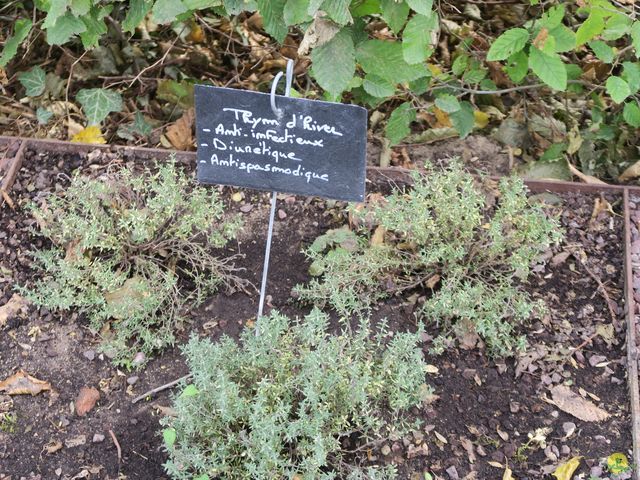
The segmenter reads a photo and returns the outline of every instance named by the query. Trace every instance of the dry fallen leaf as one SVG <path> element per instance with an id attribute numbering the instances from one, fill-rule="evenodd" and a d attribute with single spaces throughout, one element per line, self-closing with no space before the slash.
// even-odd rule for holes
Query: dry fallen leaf
<path id="1" fill-rule="evenodd" d="M 371 246 L 380 246 L 384 244 L 384 237 L 386 230 L 383 226 L 379 225 L 376 229 L 374 233 L 371 238 L 370 243 Z"/>
<path id="2" fill-rule="evenodd" d="M 620 175 L 618 179 L 622 182 L 630 180 L 640 176 L 640 160 L 629 167 Z"/>
<path id="3" fill-rule="evenodd" d="M 513 478 L 512 470 L 507 466 L 505 469 L 502 479 L 503 480 L 516 480 L 514 476 Z"/>
<path id="4" fill-rule="evenodd" d="M 591 184 L 607 185 L 607 183 L 595 177 L 583 173 L 570 163 L 568 163 L 569 168 L 570 172 L 584 182 L 584 183 Z"/>
<path id="5" fill-rule="evenodd" d="M 574 457 L 570 459 L 570 460 L 563 464 L 559 465 L 553 473 L 557 480 L 571 480 L 573 474 L 577 469 L 580 463 L 580 457 Z"/>
<path id="6" fill-rule="evenodd" d="M 93 408 L 100 397 L 100 393 L 96 388 L 92 387 L 83 387 L 80 391 L 77 398 L 76 397 L 75 406 L 76 412 L 78 416 L 84 416 Z"/>
<path id="7" fill-rule="evenodd" d="M 6 304 L 0 307 L 0 327 L 2 327 L 6 324 L 9 319 L 14 317 L 28 306 L 29 302 L 19 295 L 14 293 L 13 295 Z"/>
<path id="8" fill-rule="evenodd" d="M 19 370 L 16 374 L 12 375 L 0 383 L 0 391 L 3 391 L 10 395 L 29 394 L 34 396 L 44 391 L 50 391 L 52 388 L 50 383 L 45 381 L 40 380 L 28 374 L 22 370 Z"/>
<path id="9" fill-rule="evenodd" d="M 165 134 L 170 143 L 178 150 L 188 150 L 192 149 L 194 140 L 193 139 L 192 130 L 195 118 L 195 110 L 191 108 L 184 112 L 181 118 L 177 120 L 174 124 L 168 127 Z"/>
<path id="10" fill-rule="evenodd" d="M 44 446 L 42 451 L 47 453 L 48 454 L 52 454 L 62 449 L 63 445 L 59 440 L 52 440 Z"/>
<path id="11" fill-rule="evenodd" d="M 561 410 L 581 420 L 591 422 L 597 422 L 605 420 L 609 417 L 608 413 L 590 401 L 583 398 L 568 387 L 563 385 L 559 385 L 551 388 L 552 399 L 553 403 Z"/>

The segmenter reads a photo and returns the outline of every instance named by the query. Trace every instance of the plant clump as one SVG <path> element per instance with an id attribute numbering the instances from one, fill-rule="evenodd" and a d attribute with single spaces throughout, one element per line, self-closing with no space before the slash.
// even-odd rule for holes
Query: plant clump
<path id="1" fill-rule="evenodd" d="M 454 335 L 460 338 L 469 333 L 480 335 L 493 355 L 506 355 L 524 344 L 524 339 L 516 334 L 517 325 L 531 317 L 540 305 L 521 287 L 529 275 L 531 266 L 542 253 L 562 237 L 556 221 L 547 217 L 540 207 L 529 203 L 523 182 L 516 178 L 502 179 L 494 189 L 484 190 L 456 162 L 452 167 L 439 171 L 433 168 L 424 175 L 415 174 L 413 188 L 405 192 L 398 190 L 380 201 L 352 212 L 360 227 L 353 231 L 346 228 L 330 231 L 317 239 L 305 252 L 312 262 L 310 273 L 316 277 L 308 285 L 297 285 L 293 292 L 299 299 L 319 305 L 328 304 L 343 316 L 362 313 L 374 306 L 377 301 L 421 287 L 425 300 L 418 310 L 419 318 L 438 324 L 442 332 L 435 344 L 438 351 Z"/>
<path id="2" fill-rule="evenodd" d="M 258 335 L 251 329 L 244 329 L 239 344 L 227 336 L 215 343 L 207 339 L 192 338 L 184 349 L 193 376 L 192 381 L 174 401 L 175 417 L 165 419 L 164 441 L 170 455 L 166 470 L 175 479 L 296 479 L 305 480 L 338 479 L 389 479 L 395 477 L 394 467 L 359 466 L 354 460 L 355 451 L 363 452 L 392 435 L 402 435 L 418 425 L 406 415 L 407 410 L 420 404 L 430 391 L 425 382 L 425 365 L 419 344 L 419 333 L 388 333 L 383 323 L 375 330 L 363 319 L 355 330 L 345 326 L 339 334 L 329 334 L 328 316 L 315 308 L 304 320 L 291 321 L 277 311 L 257 320 Z"/>
<path id="3" fill-rule="evenodd" d="M 231 258 L 217 258 L 210 249 L 224 246 L 238 231 L 240 224 L 237 218 L 226 219 L 223 215 L 223 205 L 216 192 L 195 186 L 190 179 L 172 163 L 159 165 L 155 173 L 147 170 L 141 175 L 128 168 L 110 171 L 98 178 L 75 176 L 67 189 L 47 197 L 40 205 L 32 205 L 31 209 L 42 235 L 51 241 L 51 248 L 33 253 L 43 278 L 21 289 L 33 303 L 54 310 L 77 308 L 89 318 L 92 330 L 100 332 L 105 339 L 102 348 L 118 364 L 130 367 L 133 357 L 147 358 L 151 352 L 173 343 L 175 331 L 182 325 L 185 309 L 199 305 L 206 296 L 222 285 L 232 288 L 242 288 L 244 284 L 236 275 Z"/>

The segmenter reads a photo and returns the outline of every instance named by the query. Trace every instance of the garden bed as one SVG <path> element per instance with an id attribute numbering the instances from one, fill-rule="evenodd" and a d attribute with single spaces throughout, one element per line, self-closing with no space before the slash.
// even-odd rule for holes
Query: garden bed
<path id="1" fill-rule="evenodd" d="M 507 463 L 518 479 L 543 477 L 572 456 L 584 457 L 578 472 L 597 477 L 600 460 L 617 451 L 632 457 L 631 419 L 626 375 L 624 255 L 620 246 L 625 244 L 622 196 L 571 192 L 535 195 L 560 217 L 567 236 L 561 246 L 548 252 L 528 284 L 529 293 L 546 301 L 550 312 L 526 330 L 530 342 L 526 354 L 514 359 L 488 360 L 477 340 L 453 347 L 440 357 L 427 354 L 427 383 L 435 388 L 433 401 L 415 413 L 426 422 L 422 432 L 381 445 L 360 459 L 365 463 L 396 462 L 404 479 L 423 478 L 426 470 L 438 478 L 501 478 Z M 30 308 L 27 314 L 11 319 L 0 331 L 0 380 L 21 369 L 51 384 L 55 392 L 31 396 L 0 397 L 3 408 L 16 414 L 16 421 L 5 423 L 0 434 L 0 476 L 55 478 L 115 478 L 120 474 L 132 479 L 165 478 L 161 464 L 166 460 L 158 420 L 171 405 L 168 391 L 134 404 L 134 396 L 183 376 L 187 370 L 178 348 L 159 354 L 140 372 L 120 372 L 96 351 L 98 339 L 76 313 L 61 314 Z M 68 185 L 69 174 L 79 167 L 90 176 L 111 162 L 127 163 L 133 156 L 105 148 L 83 153 L 45 153 L 27 148 L 22 166 L 11 191 L 14 212 L 3 206 L 0 222 L 0 306 L 10 300 L 14 285 L 23 285 L 33 275 L 27 251 L 44 244 L 29 232 L 35 223 L 23 209 L 27 201 Z M 268 285 L 268 306 L 291 316 L 303 316 L 308 310 L 290 301 L 292 286 L 308 281 L 308 261 L 301 252 L 317 235 L 346 223 L 343 202 L 280 195 Z M 242 214 L 247 225 L 239 240 L 230 244 L 230 253 L 242 253 L 245 275 L 257 286 L 260 280 L 268 210 L 268 194 L 244 191 L 240 200 L 230 195 L 238 190 L 222 187 L 229 210 Z M 255 319 L 258 295 L 232 294 L 216 294 L 192 315 L 193 324 L 179 336 L 182 343 L 192 331 L 218 339 L 223 333 L 234 337 Z M 550 389 L 569 380 L 572 390 L 611 414 L 602 422 L 580 421 L 551 403 Z M 387 318 L 393 331 L 415 330 L 414 307 L 408 296 L 390 300 L 376 308 L 373 319 Z M 95 387 L 102 395 L 95 408 L 79 418 L 70 408 L 83 386 Z M 548 427 L 545 448 L 522 448 L 531 432 Z M 372 175 L 368 191 L 379 190 L 394 172 Z M 433 329 L 428 327 L 423 349 L 428 350 Z M 602 208 L 593 215 L 596 200 Z"/>

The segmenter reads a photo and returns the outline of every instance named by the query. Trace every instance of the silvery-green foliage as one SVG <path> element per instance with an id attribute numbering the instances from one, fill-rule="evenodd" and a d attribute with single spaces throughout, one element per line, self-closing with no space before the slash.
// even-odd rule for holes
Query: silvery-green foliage
<path id="1" fill-rule="evenodd" d="M 427 299 L 419 309 L 419 317 L 441 325 L 443 335 L 448 336 L 452 333 L 477 332 L 484 340 L 492 353 L 504 356 L 523 344 L 516 332 L 517 325 L 530 318 L 540 305 L 532 301 L 521 285 L 529 275 L 531 266 L 542 253 L 562 238 L 557 222 L 546 215 L 540 207 L 529 203 L 523 182 L 516 178 L 502 179 L 493 193 L 481 188 L 476 180 L 455 163 L 442 171 L 432 167 L 425 175 L 415 174 L 413 188 L 407 191 L 396 191 L 384 200 L 355 213 L 363 222 L 383 227 L 386 231 L 384 245 L 369 245 L 369 229 L 351 233 L 353 248 L 347 249 L 336 243 L 316 242 L 322 249 L 310 248 L 306 252 L 320 277 L 303 286 L 297 286 L 295 292 L 304 301 L 330 305 L 345 316 L 366 311 L 382 299 L 423 284 L 430 279 L 438 278 L 437 288 L 427 292 Z"/>
<path id="2" fill-rule="evenodd" d="M 109 322 L 112 330 L 102 348 L 112 355 L 117 363 L 127 365 L 136 351 L 148 354 L 173 342 L 174 332 L 182 322 L 181 315 L 185 307 L 198 305 L 207 295 L 223 284 L 237 282 L 229 259 L 220 259 L 211 254 L 211 248 L 223 246 L 237 231 L 240 222 L 235 218 L 224 218 L 222 204 L 214 190 L 198 187 L 171 162 L 159 166 L 156 173 L 148 171 L 138 174 L 127 168 L 107 173 L 99 178 L 75 176 L 67 189 L 49 196 L 39 205 L 32 205 L 31 210 L 40 228 L 40 234 L 51 240 L 52 248 L 34 253 L 43 278 L 22 289 L 33 303 L 55 310 L 78 308 L 88 316 L 92 328 L 99 332 Z"/>
<path id="3" fill-rule="evenodd" d="M 208 339 L 192 338 L 184 350 L 193 377 L 174 402 L 176 417 L 164 419 L 164 438 L 170 457 L 165 469 L 175 479 L 297 479 L 306 480 L 347 478 L 386 480 L 395 477 L 393 468 L 363 467 L 350 463 L 354 458 L 346 451 L 343 441 L 357 437 L 359 446 L 372 445 L 391 434 L 402 435 L 407 429 L 418 427 L 404 415 L 408 409 L 421 403 L 423 396 L 431 392 L 425 383 L 423 355 L 418 345 L 420 333 L 398 333 L 390 337 L 384 327 L 374 331 L 364 319 L 356 330 L 345 329 L 337 334 L 329 333 L 328 316 L 314 309 L 305 319 L 293 321 L 275 311 L 257 321 L 258 336 L 252 328 L 244 330 L 239 343 L 227 337 L 214 344 Z"/>

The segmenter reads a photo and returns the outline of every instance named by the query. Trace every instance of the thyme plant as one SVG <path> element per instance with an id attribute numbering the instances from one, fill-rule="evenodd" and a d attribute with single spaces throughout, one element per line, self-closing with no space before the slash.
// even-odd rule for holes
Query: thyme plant
<path id="1" fill-rule="evenodd" d="M 528 203 L 524 184 L 517 178 L 502 179 L 494 192 L 483 191 L 472 177 L 456 163 L 444 170 L 431 169 L 426 175 L 414 174 L 414 187 L 407 191 L 397 190 L 383 201 L 354 212 L 357 219 L 370 226 L 340 234 L 349 242 L 332 242 L 322 237 L 305 251 L 312 262 L 311 273 L 317 276 L 306 285 L 297 285 L 294 294 L 304 301 L 320 305 L 329 305 L 342 315 L 362 314 L 381 299 L 420 287 L 427 298 L 417 313 L 420 318 L 440 325 L 443 333 L 436 344 L 442 346 L 442 341 L 453 334 L 462 335 L 470 330 L 483 338 L 492 354 L 505 355 L 523 344 L 523 338 L 516 336 L 516 326 L 530 317 L 539 305 L 531 299 L 522 286 L 529 274 L 531 265 L 542 253 L 562 237 L 556 221 L 547 217 L 540 207 Z M 376 241 L 371 234 L 374 230 L 379 233 Z"/>
<path id="2" fill-rule="evenodd" d="M 164 418 L 163 437 L 170 456 L 165 468 L 173 479 L 224 480 L 269 479 L 323 480 L 336 479 L 363 480 L 390 479 L 395 477 L 394 467 L 359 466 L 354 459 L 354 453 L 372 447 L 392 434 L 400 435 L 417 426 L 405 413 L 409 408 L 419 405 L 429 390 L 425 383 L 425 363 L 419 346 L 419 333 L 388 333 L 383 325 L 374 331 L 364 319 L 356 330 L 346 328 L 337 334 L 329 333 L 328 316 L 315 308 L 305 319 L 293 321 L 276 312 L 257 320 L 258 337 L 251 328 L 243 332 L 239 344 L 227 337 L 214 344 L 208 339 L 192 338 L 184 350 L 192 375 L 192 382 L 174 400 L 175 418 Z"/>
<path id="3" fill-rule="evenodd" d="M 240 227 L 239 219 L 223 217 L 223 205 L 214 190 L 194 186 L 192 181 L 172 163 L 157 166 L 157 172 L 146 171 L 138 175 L 128 168 L 109 172 L 99 178 L 75 176 L 67 189 L 48 197 L 39 205 L 31 205 L 31 210 L 40 228 L 40 234 L 51 240 L 51 248 L 33 253 L 43 278 L 21 289 L 33 303 L 55 310 L 77 308 L 88 316 L 94 331 L 100 331 L 107 341 L 101 346 L 119 365 L 129 365 L 135 353 L 140 352 L 146 357 L 154 351 L 174 342 L 174 333 L 182 324 L 185 310 L 201 303 L 206 296 L 220 286 L 242 288 L 244 284 L 236 275 L 230 258 L 217 258 L 210 249 L 224 246 Z"/>

